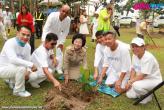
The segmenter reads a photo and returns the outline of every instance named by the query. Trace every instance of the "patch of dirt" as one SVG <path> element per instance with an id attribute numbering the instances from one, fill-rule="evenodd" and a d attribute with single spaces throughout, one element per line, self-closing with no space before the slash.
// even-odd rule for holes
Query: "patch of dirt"
<path id="1" fill-rule="evenodd" d="M 48 91 L 46 96 L 45 99 L 45 104 L 44 109 L 47 110 L 84 110 L 86 106 L 88 106 L 95 98 L 95 96 L 99 95 L 98 92 L 96 92 L 93 90 L 85 92 L 81 89 L 83 85 L 81 83 L 74 81 L 70 81 L 68 85 L 66 86 L 65 87 L 63 84 L 62 91 L 57 90 L 59 89 L 55 89 L 55 88 Z"/>

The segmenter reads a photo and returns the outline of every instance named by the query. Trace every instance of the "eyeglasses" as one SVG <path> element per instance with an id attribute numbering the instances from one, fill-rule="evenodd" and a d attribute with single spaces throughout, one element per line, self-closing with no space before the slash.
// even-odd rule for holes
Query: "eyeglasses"
<path id="1" fill-rule="evenodd" d="M 51 43 L 51 46 L 53 46 L 57 44 L 58 43 Z"/>

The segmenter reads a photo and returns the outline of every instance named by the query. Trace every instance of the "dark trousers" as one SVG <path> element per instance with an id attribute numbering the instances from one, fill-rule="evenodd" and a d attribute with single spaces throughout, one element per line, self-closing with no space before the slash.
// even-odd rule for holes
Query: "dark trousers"
<path id="1" fill-rule="evenodd" d="M 32 34 L 30 40 L 31 51 L 31 55 L 35 49 L 35 41 L 34 34 Z"/>
<path id="2" fill-rule="evenodd" d="M 120 26 L 113 26 L 114 29 L 118 35 L 119 36 L 120 36 L 119 27 Z"/>
<path id="3" fill-rule="evenodd" d="M 42 27 L 43 23 L 41 22 L 37 22 L 37 20 L 35 26 L 36 34 L 37 38 L 41 38 L 42 34 Z"/>

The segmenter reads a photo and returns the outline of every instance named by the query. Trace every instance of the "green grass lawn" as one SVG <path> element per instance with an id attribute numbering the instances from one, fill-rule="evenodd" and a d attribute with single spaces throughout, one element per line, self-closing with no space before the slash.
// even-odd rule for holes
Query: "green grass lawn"
<path id="1" fill-rule="evenodd" d="M 12 95 L 12 91 L 7 87 L 2 79 L 0 79 L 0 110 L 2 106 L 40 106 L 44 105 L 44 98 L 48 90 L 54 86 L 50 83 L 46 81 L 46 82 L 41 83 L 41 88 L 38 89 L 32 88 L 27 84 L 27 85 L 26 89 L 32 93 L 32 96 L 28 98 L 24 98 L 18 97 Z M 85 109 L 88 110 L 129 110 L 158 110 L 158 108 L 155 102 L 155 99 L 153 99 L 153 101 L 145 105 L 142 105 L 140 104 L 136 106 L 133 105 L 134 100 L 126 98 L 125 94 L 124 94 L 116 98 L 111 98 L 113 97 L 106 95 L 102 94 L 98 96 L 95 101 L 94 101 Z M 157 59 L 160 65 L 161 73 L 164 78 L 164 36 L 156 34 L 153 39 L 160 48 L 157 48 L 147 49 L 153 53 L 153 54 Z M 89 68 L 92 72 L 93 70 L 93 65 L 94 55 L 95 43 L 91 42 L 91 38 L 89 37 L 87 37 L 87 48 L 88 46 L 87 52 L 87 56 Z M 135 35 L 135 28 L 122 28 L 120 29 L 121 33 L 121 37 L 119 37 L 119 39 L 128 43 L 130 43 L 130 42 Z M 164 88 L 162 87 L 156 91 L 157 96 L 161 106 L 164 110 Z M 66 46 L 70 44 L 71 43 L 71 39 L 67 39 L 65 45 Z M 0 50 L 2 49 L 3 43 L 2 39 L 0 39 Z M 36 42 L 36 47 L 40 44 L 40 40 L 37 39 Z M 12 38 L 15 34 L 15 30 L 12 30 Z M 152 44 L 152 42 L 149 43 Z"/>

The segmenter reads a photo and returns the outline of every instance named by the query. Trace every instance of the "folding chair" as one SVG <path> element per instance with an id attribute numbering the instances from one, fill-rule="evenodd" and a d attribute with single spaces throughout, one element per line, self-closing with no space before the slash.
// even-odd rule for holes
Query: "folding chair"
<path id="1" fill-rule="evenodd" d="M 159 110 L 163 110 L 162 109 L 155 94 L 155 91 L 164 85 L 164 81 L 163 81 L 160 83 L 146 94 L 141 97 L 138 99 L 137 100 L 137 101 L 132 104 L 135 105 L 139 104 L 139 102 L 140 102 L 147 97 L 152 94 L 154 95 L 156 102 L 159 108 Z"/>

